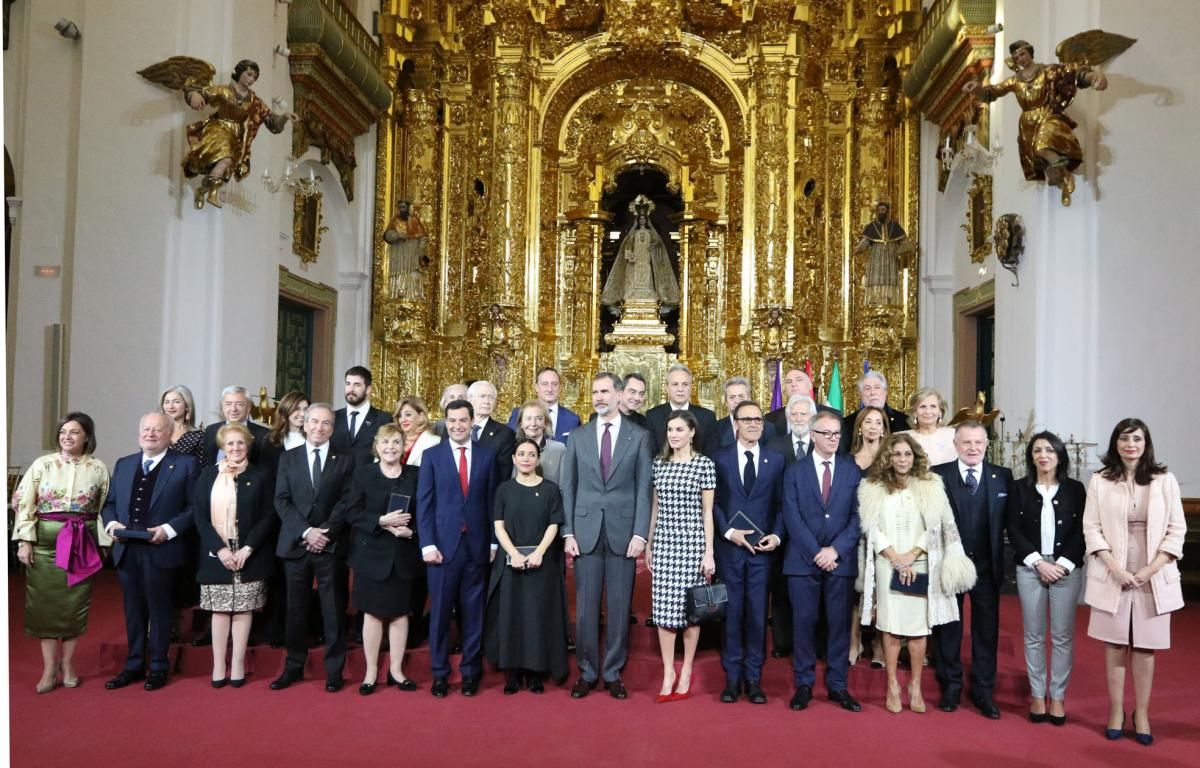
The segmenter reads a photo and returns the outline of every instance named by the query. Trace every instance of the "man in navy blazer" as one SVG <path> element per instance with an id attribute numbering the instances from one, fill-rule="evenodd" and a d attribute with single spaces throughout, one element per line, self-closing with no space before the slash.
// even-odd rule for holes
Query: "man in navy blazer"
<path id="1" fill-rule="evenodd" d="M 340 454 L 352 456 L 356 466 L 371 463 L 376 459 L 372 452 L 375 434 L 380 426 L 392 421 L 391 414 L 373 406 L 370 399 L 372 392 L 372 373 L 365 367 L 356 365 L 346 371 L 344 379 L 344 395 L 347 406 L 334 412 L 334 430 L 330 442 L 334 450 Z"/>
<path id="2" fill-rule="evenodd" d="M 733 445 L 737 438 L 737 426 L 735 416 L 735 410 L 740 403 L 751 399 L 751 387 L 749 381 L 745 377 L 735 376 L 726 381 L 723 388 L 728 417 L 716 423 L 712 446 L 714 451 L 720 448 L 725 448 Z M 761 439 L 764 443 L 774 438 L 776 434 L 774 426 L 766 421 L 764 416 L 764 423 L 762 427 Z"/>
<path id="3" fill-rule="evenodd" d="M 734 703 L 744 688 L 750 703 L 767 703 L 760 683 L 765 649 L 767 601 L 771 557 L 768 553 L 776 547 L 777 539 L 768 535 L 775 531 L 785 463 L 784 456 L 760 444 L 764 421 L 761 407 L 753 401 L 746 400 L 735 406 L 734 415 L 737 425 L 737 443 L 717 450 L 713 455 L 717 478 L 714 512 L 716 531 L 715 555 L 719 578 L 727 585 L 728 601 L 721 661 L 726 677 L 725 687 L 720 696 L 721 702 Z M 737 516 L 739 512 L 751 522 L 751 528 Z"/>
<path id="4" fill-rule="evenodd" d="M 170 417 L 154 411 L 143 416 L 139 424 L 139 452 L 120 458 L 114 468 L 108 496 L 100 513 L 106 530 L 114 538 L 113 555 L 122 588 L 129 654 L 122 671 L 105 684 L 107 689 L 116 689 L 145 678 L 145 690 L 156 690 L 166 684 L 172 615 L 172 586 L 176 570 L 185 563 L 186 555 L 180 535 L 192 529 L 193 522 L 191 512 L 193 485 L 200 469 L 194 458 L 169 450 L 173 426 Z M 147 538 L 132 538 L 132 532 L 151 536 Z M 122 535 L 122 529 L 131 532 L 129 537 Z"/>
<path id="5" fill-rule="evenodd" d="M 535 381 L 537 396 L 546 409 L 549 420 L 553 427 L 552 439 L 566 444 L 568 434 L 581 424 L 580 416 L 559 403 L 561 380 L 559 372 L 554 367 L 545 367 L 538 371 Z M 515 432 L 519 429 L 518 419 L 520 406 L 513 408 L 507 426 Z"/>
<path id="6" fill-rule="evenodd" d="M 784 472 L 781 543 L 785 546 L 783 567 L 793 608 L 793 666 L 796 691 L 789 705 L 794 710 L 804 710 L 811 700 L 815 676 L 815 629 L 822 605 L 828 622 L 827 665 L 824 679 L 830 699 L 849 711 L 861 711 L 861 706 L 847 690 L 850 625 L 857 565 L 856 547 L 860 536 L 857 490 L 862 474 L 852 458 L 837 454 L 842 420 L 835 414 L 820 411 L 812 421 L 813 450 L 808 457 L 791 463 Z"/>
<path id="7" fill-rule="evenodd" d="M 991 719 L 999 719 L 1000 712 L 994 701 L 999 625 L 999 589 L 1003 582 L 1004 558 L 1003 530 L 1009 505 L 1016 500 L 1015 487 L 1010 470 L 984 461 L 988 440 L 986 427 L 970 419 L 956 425 L 954 443 L 959 455 L 958 460 L 931 468 L 943 481 L 965 552 L 976 566 L 977 582 L 969 592 L 971 604 L 971 700 L 981 713 Z M 933 632 L 936 675 L 942 691 L 938 708 L 948 712 L 957 709 L 963 686 L 961 651 L 963 629 L 961 620 L 936 627 Z M 960 615 L 965 595 L 958 595 Z"/>
<path id="8" fill-rule="evenodd" d="M 495 554 L 492 509 L 499 471 L 495 455 L 486 444 L 470 439 L 475 410 L 467 400 L 455 400 L 445 408 L 446 439 L 426 450 L 422 458 L 417 490 L 416 518 L 431 598 L 431 614 L 429 638 L 433 680 L 431 695 L 442 699 L 449 693 L 449 634 L 451 613 L 457 603 L 461 612 L 462 634 L 462 693 L 469 697 L 478 693 L 482 669 L 482 649 L 485 585 L 490 563 Z"/>

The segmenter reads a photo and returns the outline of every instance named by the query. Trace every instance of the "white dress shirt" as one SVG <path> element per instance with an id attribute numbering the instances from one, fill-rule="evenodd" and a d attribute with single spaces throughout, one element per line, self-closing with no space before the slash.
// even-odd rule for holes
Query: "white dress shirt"
<path id="1" fill-rule="evenodd" d="M 1025 565 L 1032 568 L 1052 554 L 1054 550 L 1057 523 L 1054 502 L 1054 498 L 1060 486 L 1056 483 L 1049 486 L 1039 484 L 1035 486 L 1042 499 L 1042 504 L 1040 522 L 1040 549 L 1028 555 L 1023 561 Z M 1060 557 L 1055 560 L 1056 564 L 1062 566 L 1069 574 L 1074 570 L 1075 564 L 1065 557 Z"/>
<path id="2" fill-rule="evenodd" d="M 830 483 L 832 488 L 833 479 L 836 473 L 836 454 L 831 456 L 827 459 L 823 458 L 815 452 L 811 455 L 814 461 L 818 489 L 820 489 L 822 484 L 825 467 L 824 462 L 828 461 L 830 473 Z"/>
<path id="3" fill-rule="evenodd" d="M 166 452 L 165 450 L 154 456 L 151 456 L 143 452 L 139 461 L 138 471 L 141 471 L 146 474 L 155 469 L 162 460 Z M 160 526 L 166 535 L 168 541 L 176 538 L 177 534 L 171 525 L 165 523 Z M 114 521 L 105 526 L 105 531 L 112 539 L 112 530 L 118 521 Z M 148 459 L 151 462 L 150 467 L 146 470 L 145 463 Z"/>
<path id="4" fill-rule="evenodd" d="M 606 421 L 602 418 L 598 419 L 596 423 L 597 427 L 597 446 L 598 454 L 602 444 L 605 430 L 604 425 L 608 423 L 612 425 L 610 430 L 611 446 L 614 452 L 615 452 L 617 438 L 619 433 L 622 419 L 620 415 L 619 409 L 614 409 L 613 416 L 611 422 Z"/>
<path id="5" fill-rule="evenodd" d="M 354 430 L 350 433 L 352 440 L 356 435 L 358 430 L 360 430 L 371 408 L 371 404 L 369 400 L 365 400 L 357 406 L 350 407 L 347 403 L 346 419 L 347 429 L 349 430 L 351 422 L 352 414 L 357 413 L 358 417 L 354 422 Z"/>
<path id="6" fill-rule="evenodd" d="M 755 469 L 755 478 L 759 476 L 761 466 L 759 444 L 757 443 L 753 446 L 746 446 L 741 441 L 737 441 L 736 446 L 738 456 L 739 478 L 744 478 L 747 461 L 752 459 Z M 731 540 L 732 532 L 736 529 L 732 526 L 723 533 L 725 540 Z M 747 459 L 746 454 L 747 451 L 751 452 L 753 458 Z"/>
<path id="7" fill-rule="evenodd" d="M 982 463 L 975 466 L 969 466 L 959 459 L 957 463 L 960 476 L 965 486 L 967 482 L 967 469 L 974 470 L 975 479 L 977 483 L 981 485 L 983 480 L 983 474 Z"/>

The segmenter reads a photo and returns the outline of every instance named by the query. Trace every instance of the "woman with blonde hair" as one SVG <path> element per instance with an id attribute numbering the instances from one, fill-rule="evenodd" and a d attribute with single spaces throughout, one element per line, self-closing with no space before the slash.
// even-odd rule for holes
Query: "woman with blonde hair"
<path id="1" fill-rule="evenodd" d="M 908 418 L 913 428 L 904 432 L 914 437 L 926 454 L 931 466 L 957 460 L 957 451 L 954 445 L 954 428 L 943 425 L 948 409 L 948 404 L 939 391 L 930 387 L 924 387 L 913 393 L 909 400 Z"/>
<path id="2" fill-rule="evenodd" d="M 557 485 L 560 474 L 560 466 L 565 450 L 565 443 L 553 440 L 554 428 L 545 405 L 540 400 L 534 399 L 525 402 L 519 407 L 517 417 L 517 439 L 529 438 L 538 444 L 540 456 L 538 466 L 541 475 Z M 518 474 L 514 468 L 514 478 Z"/>
<path id="3" fill-rule="evenodd" d="M 393 414 L 393 422 L 399 425 L 404 434 L 406 448 L 402 460 L 405 465 L 417 467 L 421 465 L 421 458 L 425 450 L 441 441 L 440 437 L 432 431 L 428 408 L 420 397 L 409 395 L 399 401 Z"/>
<path id="4" fill-rule="evenodd" d="M 193 395 L 188 387 L 180 384 L 171 386 L 161 393 L 159 411 L 171 417 L 173 427 L 170 448 L 177 452 L 195 457 L 199 466 L 204 467 L 204 432 L 202 426 L 195 424 L 195 409 Z"/>
<path id="5" fill-rule="evenodd" d="M 976 578 L 974 566 L 964 552 L 942 480 L 928 471 L 928 459 L 913 436 L 901 432 L 886 439 L 867 478 L 859 486 L 859 514 L 870 564 L 865 569 L 861 615 L 864 624 L 872 622 L 882 634 L 888 681 L 886 708 L 894 714 L 902 711 L 901 688 L 896 674 L 902 641 L 908 639 L 912 674 L 909 689 L 910 709 L 921 714 L 926 709 L 921 690 L 921 676 L 927 640 L 933 626 L 960 620 L 956 595 L 972 588 Z"/>

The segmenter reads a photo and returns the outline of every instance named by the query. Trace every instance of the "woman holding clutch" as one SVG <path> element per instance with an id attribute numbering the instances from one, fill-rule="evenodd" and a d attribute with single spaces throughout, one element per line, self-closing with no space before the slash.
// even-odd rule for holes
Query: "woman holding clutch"
<path id="1" fill-rule="evenodd" d="M 921 690 L 921 676 L 927 641 L 931 627 L 960 619 L 955 595 L 972 587 L 975 581 L 975 569 L 963 550 L 942 481 L 928 471 L 927 458 L 913 436 L 902 433 L 887 437 L 867 478 L 859 486 L 859 512 L 868 554 L 874 566 L 865 568 L 861 617 L 868 624 L 874 610 L 876 629 L 882 633 L 888 684 L 886 707 L 892 714 L 901 712 L 901 688 L 896 674 L 901 643 L 907 638 L 912 675 L 909 687 L 910 709 L 921 714 L 926 709 Z"/>
<path id="2" fill-rule="evenodd" d="M 413 580 L 423 566 L 411 511 L 417 480 L 417 467 L 404 466 L 405 435 L 395 422 L 379 426 L 372 449 L 380 461 L 358 467 L 348 493 L 346 517 L 353 529 L 349 563 L 354 572 L 352 602 L 363 614 L 363 645 L 366 667 L 359 693 L 364 696 L 373 693 L 377 684 L 378 662 L 384 627 L 388 630 L 390 662 L 387 683 L 407 692 L 418 690 L 416 683 L 405 677 L 402 669 L 409 628 L 409 617 L 414 611 Z"/>
<path id="3" fill-rule="evenodd" d="M 496 537 L 501 549 L 494 562 L 488 591 L 486 648 L 489 661 L 508 673 L 504 693 L 512 696 L 526 683 L 531 693 L 539 694 L 544 691 L 544 678 L 548 675 L 557 681 L 565 679 L 568 672 L 565 637 L 567 618 L 565 586 L 557 533 L 564 520 L 561 496 L 558 486 L 536 474 L 541 450 L 533 439 L 525 438 L 517 441 L 512 458 L 517 476 L 500 484 L 496 491 L 493 517 Z"/>
<path id="4" fill-rule="evenodd" d="M 266 469 L 248 463 L 254 439 L 248 428 L 239 423 L 227 423 L 217 431 L 217 444 L 224 453 L 224 459 L 203 471 L 195 484 L 193 514 L 200 543 L 199 560 L 196 580 L 200 585 L 200 609 L 212 612 L 213 688 L 221 688 L 227 683 L 239 688 L 245 681 L 245 656 L 253 613 L 265 605 L 267 593 L 266 581 L 274 567 L 273 539 L 278 520 L 274 507 L 274 478 Z M 226 673 L 226 648 L 231 634 L 233 640 L 228 677 Z"/>

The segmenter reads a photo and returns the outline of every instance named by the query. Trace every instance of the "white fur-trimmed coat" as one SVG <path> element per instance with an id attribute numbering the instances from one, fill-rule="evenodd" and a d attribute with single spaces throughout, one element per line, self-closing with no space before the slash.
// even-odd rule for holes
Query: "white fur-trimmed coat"
<path id="1" fill-rule="evenodd" d="M 925 479 L 909 478 L 909 486 L 925 524 L 929 583 L 928 602 L 928 622 L 931 627 L 960 620 L 956 595 L 970 590 L 976 582 L 975 566 L 965 554 L 942 481 L 935 474 Z M 866 539 L 866 566 L 860 570 L 863 578 L 862 624 L 870 624 L 875 603 L 875 574 L 874 561 L 877 550 L 875 541 L 878 520 L 889 492 L 881 483 L 863 480 L 858 489 L 861 527 Z"/>

